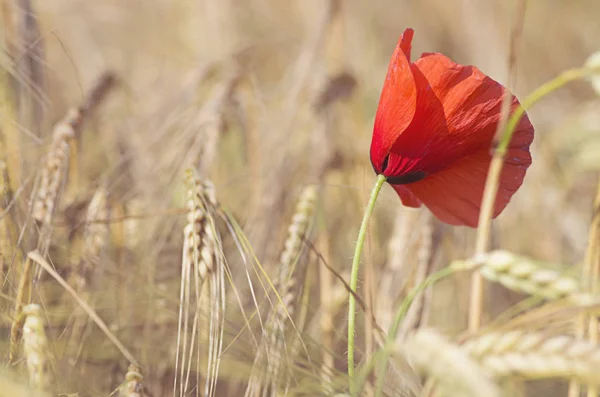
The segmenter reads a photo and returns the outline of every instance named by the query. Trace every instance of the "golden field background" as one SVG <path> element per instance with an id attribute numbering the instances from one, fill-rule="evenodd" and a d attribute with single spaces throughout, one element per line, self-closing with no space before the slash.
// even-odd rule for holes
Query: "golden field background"
<path id="1" fill-rule="evenodd" d="M 185 169 L 191 167 L 214 183 L 218 203 L 236 219 L 252 248 L 240 253 L 230 229 L 217 221 L 230 274 L 225 281 L 224 347 L 216 396 L 241 395 L 246 389 L 262 333 L 259 312 L 265 317 L 274 301 L 266 278 L 275 279 L 290 219 L 303 188 L 316 184 L 320 194 L 305 257 L 306 275 L 299 276 L 298 311 L 305 319 L 301 334 L 304 353 L 293 356 L 286 350 L 281 361 L 293 374 L 289 395 L 327 395 L 343 391 L 346 345 L 346 294 L 343 284 L 324 267 L 323 260 L 347 280 L 362 212 L 375 177 L 368 156 L 374 114 L 390 55 L 399 36 L 408 27 L 414 28 L 413 59 L 423 52 L 442 52 L 461 64 L 473 64 L 496 80 L 507 84 L 511 33 L 523 2 L 487 0 L 322 1 L 226 0 L 101 0 L 2 0 L 0 71 L 2 158 L 11 182 L 4 188 L 2 224 L 1 350 L 8 355 L 15 303 L 27 252 L 35 249 L 39 231 L 31 219 L 29 205 L 52 141 L 52 127 L 84 99 L 99 77 L 109 70 L 117 81 L 86 122 L 71 148 L 68 171 L 53 222 L 47 259 L 67 281 L 81 259 L 86 227 L 86 211 L 94 194 L 101 188 L 107 192 L 106 233 L 82 296 L 140 363 L 148 396 L 172 395 L 177 366 L 179 297 L 186 198 Z M 532 148 L 533 163 L 523 185 L 493 226 L 491 247 L 570 267 L 566 271 L 577 276 L 586 252 L 600 163 L 600 102 L 588 82 L 576 82 L 547 97 L 528 112 L 537 133 Z M 475 230 L 440 224 L 425 210 L 406 210 L 390 187 L 385 187 L 377 205 L 364 256 L 359 293 L 384 330 L 407 291 L 427 274 L 474 253 Z M 54 279 L 44 274 L 31 290 L 31 301 L 43 306 L 52 372 L 53 394 L 107 395 L 122 383 L 129 363 Z M 520 99 L 566 69 L 582 66 L 590 55 L 600 49 L 600 2 L 593 0 L 528 0 L 510 88 Z M 461 273 L 427 291 L 401 329 L 404 334 L 416 326 L 431 326 L 454 336 L 466 330 L 469 277 Z M 524 297 L 495 284 L 486 289 L 486 323 Z M 359 358 L 367 358 L 374 349 L 373 325 L 361 314 L 357 334 Z M 552 390 L 546 382 L 516 391 L 532 395 L 566 395 L 566 381 Z M 1 369 L 27 384 L 26 362 L 21 358 Z M 325 355 L 335 358 L 331 386 L 323 386 L 322 365 Z M 206 341 L 201 331 L 191 365 L 195 374 L 197 359 L 204 364 Z M 209 308 L 200 306 L 199 329 L 206 324 Z M 576 314 L 571 323 L 560 323 L 561 330 L 574 335 Z M 83 331 L 76 339 L 74 329 L 84 321 Z M 194 373 L 188 393 L 196 394 Z"/>

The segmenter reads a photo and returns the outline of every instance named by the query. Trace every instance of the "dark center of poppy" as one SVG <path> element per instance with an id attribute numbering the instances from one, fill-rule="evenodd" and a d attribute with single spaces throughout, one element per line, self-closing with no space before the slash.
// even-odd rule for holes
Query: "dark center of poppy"
<path id="1" fill-rule="evenodd" d="M 428 174 L 424 171 L 419 171 L 411 172 L 406 174 L 395 176 L 387 176 L 385 172 L 387 168 L 389 160 L 389 154 L 384 159 L 382 165 L 382 169 L 381 173 L 387 177 L 387 183 L 394 185 L 400 185 L 413 183 L 421 180 L 425 178 Z M 375 169 L 376 173 L 378 171 Z"/>
<path id="2" fill-rule="evenodd" d="M 393 185 L 400 185 L 413 183 L 419 181 L 423 179 L 427 176 L 427 173 L 423 171 L 418 171 L 416 172 L 412 172 L 404 175 L 388 177 L 387 182 Z"/>

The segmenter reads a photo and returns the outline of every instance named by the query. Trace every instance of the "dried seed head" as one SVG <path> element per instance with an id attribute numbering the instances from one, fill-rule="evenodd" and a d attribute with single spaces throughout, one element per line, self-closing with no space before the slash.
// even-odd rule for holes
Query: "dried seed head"
<path id="1" fill-rule="evenodd" d="M 83 239 L 83 246 L 81 258 L 73 273 L 75 285 L 78 291 L 82 291 L 88 283 L 88 279 L 93 268 L 94 263 L 100 255 L 107 241 L 109 233 L 109 227 L 107 223 L 97 221 L 107 219 L 109 214 L 108 201 L 108 193 L 106 189 L 101 186 L 95 193 L 87 209 L 85 228 Z"/>
<path id="2" fill-rule="evenodd" d="M 184 229 L 183 261 L 189 264 L 193 269 L 196 262 L 198 265 L 198 271 L 201 279 L 205 279 L 214 269 L 216 261 L 216 253 L 217 241 L 215 237 L 214 225 L 209 218 L 209 207 L 217 207 L 217 202 L 214 187 L 211 181 L 203 181 L 197 178 L 193 177 L 191 171 L 188 171 L 188 182 L 190 186 L 188 193 L 188 199 L 187 206 L 189 210 L 187 217 L 188 222 Z"/>
<path id="3" fill-rule="evenodd" d="M 286 320 L 287 315 L 291 315 L 294 311 L 294 302 L 296 298 L 296 283 L 298 276 L 295 272 L 297 262 L 302 254 L 303 242 L 306 237 L 314 211 L 317 197 L 317 191 L 315 186 L 306 186 L 302 192 L 299 199 L 288 230 L 287 238 L 284 244 L 284 248 L 280 256 L 279 271 L 276 287 L 281 297 L 283 304 L 277 303 L 274 309 L 277 313 L 278 323 Z"/>
<path id="4" fill-rule="evenodd" d="M 76 128 L 81 124 L 82 114 L 78 109 L 70 110 L 65 119 L 55 126 L 53 133 L 53 140 L 42 171 L 38 189 L 35 196 L 33 206 L 33 218 L 42 224 L 49 225 L 52 223 L 53 216 L 59 201 L 63 186 L 66 181 L 71 141 L 76 137 Z"/>
<path id="5" fill-rule="evenodd" d="M 410 362 L 414 364 L 420 371 L 435 381 L 440 393 L 447 396 L 476 396 L 501 397 L 501 392 L 498 386 L 482 369 L 479 365 L 468 356 L 460 347 L 449 342 L 437 332 L 427 329 L 421 329 L 409 336 L 403 344 L 398 347 L 398 352 L 406 354 Z"/>
<path id="6" fill-rule="evenodd" d="M 295 210 L 291 223 L 288 228 L 287 238 L 284 244 L 284 248 L 280 257 L 280 267 L 279 282 L 285 282 L 289 277 L 302 250 L 302 243 L 306 235 L 315 208 L 315 204 L 317 196 L 317 191 L 315 186 L 307 186 L 302 192 Z"/>
<path id="7" fill-rule="evenodd" d="M 464 266 L 471 267 L 478 266 L 480 273 L 488 280 L 497 282 L 512 290 L 542 297 L 548 299 L 559 299 L 577 294 L 580 290 L 580 285 L 578 281 L 553 270 L 543 268 L 537 263 L 527 258 L 515 255 L 507 251 L 498 250 L 479 256 L 472 263 L 456 262 L 453 266 L 460 267 Z"/>
<path id="8" fill-rule="evenodd" d="M 86 216 L 86 225 L 84 235 L 83 255 L 85 259 L 90 260 L 97 258 L 105 245 L 108 237 L 109 229 L 107 223 L 97 221 L 101 220 L 105 220 L 109 218 L 108 197 L 108 193 L 106 189 L 101 186 L 95 193 L 89 205 Z"/>
<path id="9" fill-rule="evenodd" d="M 600 365 L 600 347 L 589 342 L 565 335 L 553 336 L 521 330 L 506 332 L 490 332 L 468 341 L 462 347 L 494 375 L 503 377 L 512 376 L 531 379 L 556 378 L 575 379 L 588 384 L 599 385 L 600 381 L 597 376 L 597 369 Z"/>
<path id="10" fill-rule="evenodd" d="M 591 81 L 592 87 L 597 94 L 600 95 L 600 50 L 589 57 L 586 62 L 586 67 L 596 69 L 595 73 L 591 77 Z"/>
<path id="11" fill-rule="evenodd" d="M 39 390 L 50 390 L 52 383 L 48 343 L 45 332 L 43 314 L 41 307 L 36 304 L 31 304 L 24 307 L 23 312 L 26 317 L 23 329 L 24 352 L 29 373 L 30 385 Z"/>
<path id="12" fill-rule="evenodd" d="M 125 376 L 125 384 L 121 387 L 120 394 L 123 397 L 141 397 L 145 396 L 144 388 L 142 383 L 143 377 L 140 368 L 136 364 L 131 364 L 128 369 L 128 371 Z"/>

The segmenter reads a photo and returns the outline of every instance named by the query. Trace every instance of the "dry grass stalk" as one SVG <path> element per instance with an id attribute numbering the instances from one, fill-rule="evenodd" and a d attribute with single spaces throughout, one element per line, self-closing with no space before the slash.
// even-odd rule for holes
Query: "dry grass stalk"
<path id="1" fill-rule="evenodd" d="M 438 333 L 429 329 L 420 329 L 408 337 L 405 342 L 397 347 L 398 352 L 407 356 L 410 362 L 414 364 L 419 371 L 434 381 L 440 394 L 447 396 L 475 396 L 500 397 L 502 393 L 498 385 L 483 371 L 481 367 L 458 346 L 451 343 Z"/>
<path id="2" fill-rule="evenodd" d="M 210 100 L 203 106 L 197 117 L 194 121 L 202 132 L 203 138 L 197 142 L 202 145 L 196 163 L 198 171 L 204 175 L 208 174 L 216 156 L 219 138 L 224 129 L 224 116 L 226 105 L 231 101 L 235 91 L 241 80 L 240 74 L 236 71 L 229 76 L 225 81 L 215 88 Z"/>
<path id="3" fill-rule="evenodd" d="M 298 296 L 298 281 L 302 279 L 303 269 L 298 267 L 299 262 L 303 253 L 304 241 L 307 237 L 314 210 L 317 197 L 317 190 L 315 186 L 307 186 L 301 194 L 289 227 L 286 240 L 279 261 L 279 272 L 275 285 L 278 295 L 277 300 L 268 315 L 263 334 L 255 360 L 246 391 L 245 396 L 250 397 L 256 397 L 270 390 L 272 396 L 278 395 L 280 387 L 287 388 L 288 372 L 281 374 L 281 361 L 291 353 L 286 348 L 285 332 L 287 324 L 291 321 L 296 308 L 295 304 Z"/>
<path id="4" fill-rule="evenodd" d="M 99 257 L 107 242 L 109 233 L 109 227 L 107 223 L 103 222 L 96 222 L 99 220 L 105 220 L 109 218 L 108 193 L 105 187 L 100 187 L 93 196 L 88 206 L 85 221 L 84 238 L 80 260 L 73 267 L 70 277 L 70 284 L 81 298 L 86 301 L 90 301 L 91 296 L 90 291 L 90 283 L 95 264 L 97 264 Z M 84 344 L 83 338 L 85 334 L 85 328 L 89 321 L 89 317 L 77 315 L 73 324 L 70 340 L 75 349 L 76 354 L 81 353 L 81 348 Z M 75 364 L 76 357 L 74 355 L 72 363 Z M 85 314 L 80 309 L 78 313 Z"/>
<path id="5" fill-rule="evenodd" d="M 15 65 L 17 85 L 17 96 L 19 123 L 27 128 L 36 135 L 40 137 L 44 115 L 43 101 L 47 100 L 45 96 L 44 41 L 31 0 L 15 0 L 16 31 L 18 35 L 17 48 L 12 47 L 19 53 L 12 54 L 15 61 Z"/>
<path id="6" fill-rule="evenodd" d="M 581 282 L 588 292 L 593 294 L 598 292 L 597 285 L 599 281 L 600 267 L 600 179 L 597 185 L 597 190 L 593 208 L 593 216 L 589 231 L 588 245 L 583 269 Z M 586 327 L 589 334 L 589 339 L 591 343 L 598 344 L 598 325 L 599 327 L 598 317 L 593 315 L 589 316 L 583 312 L 578 318 L 576 334 L 578 338 L 583 338 L 586 333 Z M 575 382 L 571 382 L 569 389 L 569 396 L 579 395 L 580 387 Z M 588 397 L 598 396 L 598 390 L 593 387 L 588 389 Z"/>
<path id="7" fill-rule="evenodd" d="M 332 383 L 335 364 L 333 353 L 335 336 L 334 329 L 335 314 L 337 310 L 336 303 L 334 297 L 335 286 L 333 276 L 330 270 L 323 265 L 319 266 L 320 305 L 321 309 L 320 328 L 320 338 L 322 345 L 321 379 L 323 388 L 333 395 Z M 322 253 L 325 262 L 329 263 L 331 256 L 331 250 L 329 242 L 329 236 L 325 235 L 317 243 L 318 250 Z"/>
<path id="8" fill-rule="evenodd" d="M 72 147 L 81 129 L 84 120 L 96 107 L 100 103 L 114 83 L 114 77 L 108 73 L 101 76 L 91 90 L 81 106 L 70 110 L 65 118 L 54 127 L 52 143 L 42 169 L 37 191 L 35 191 L 32 206 L 32 217 L 43 228 L 38 238 L 37 249 L 45 256 L 50 242 L 52 222 L 60 201 L 60 197 L 67 181 L 67 174 Z M 19 315 L 20 309 L 25 302 L 25 294 L 20 294 L 22 290 L 20 285 L 15 305 L 15 318 Z M 21 282 L 25 288 L 30 282 L 29 277 L 31 261 L 28 259 L 25 264 L 25 269 L 22 276 Z M 38 278 L 40 273 L 36 273 L 34 279 Z"/>
<path id="9" fill-rule="evenodd" d="M 24 307 L 23 311 L 25 318 L 23 329 L 23 341 L 24 355 L 26 360 L 30 383 L 32 387 L 39 390 L 48 391 L 52 388 L 52 377 L 50 356 L 50 352 L 47 339 L 44 328 L 45 323 L 42 310 L 40 306 L 36 304 L 31 304 Z"/>
<path id="10" fill-rule="evenodd" d="M 597 190 L 593 208 L 593 217 L 589 232 L 589 237 L 588 248 L 586 253 L 585 264 L 590 270 L 590 275 L 591 293 L 595 295 L 598 291 L 597 286 L 600 280 L 600 193 L 600 179 L 597 185 Z M 600 322 L 597 316 L 592 315 L 589 320 L 588 329 L 590 342 L 597 345 L 600 339 L 599 330 Z M 588 388 L 588 397 L 593 397 L 598 395 L 598 387 Z"/>
<path id="11" fill-rule="evenodd" d="M 504 161 L 505 154 L 496 148 L 503 137 L 510 115 L 512 95 L 508 90 L 502 101 L 499 122 L 496 127 L 495 139 L 490 148 L 493 152 L 492 158 L 486 179 L 482 200 L 475 246 L 475 256 L 481 255 L 489 251 L 492 218 L 494 205 L 500 184 L 500 177 Z M 471 282 L 468 318 L 468 330 L 475 333 L 481 324 L 484 307 L 484 285 L 481 273 L 476 272 L 471 275 Z M 507 87 L 511 86 L 516 77 L 516 59 L 524 25 L 527 0 L 518 0 L 516 10 L 516 19 L 512 27 L 509 53 L 508 58 L 508 78 Z"/>
<path id="12" fill-rule="evenodd" d="M 41 227 L 41 232 L 38 238 L 37 248 L 45 255 L 49 246 L 52 222 L 60 200 L 60 196 L 66 183 L 71 146 L 76 134 L 76 129 L 80 126 L 83 119 L 83 112 L 79 109 L 71 109 L 63 121 L 57 124 L 53 132 L 52 143 L 43 167 L 38 187 L 33 200 L 32 217 Z M 23 292 L 30 282 L 31 262 L 28 258 L 25 264 L 25 268 L 20 282 L 23 286 Z M 21 290 L 20 284 L 15 306 L 15 317 L 19 314 L 20 307 L 25 303 L 25 294 L 20 294 Z M 32 278 L 37 279 L 41 273 L 37 272 Z"/>
<path id="13" fill-rule="evenodd" d="M 264 151 L 261 156 L 256 158 L 262 163 L 257 166 L 272 170 L 263 180 L 259 180 L 258 195 L 260 199 L 256 204 L 254 211 L 255 226 L 251 234 L 253 246 L 257 256 L 269 262 L 276 260 L 276 252 L 271 243 L 280 225 L 277 220 L 283 219 L 284 205 L 287 190 L 292 186 L 289 182 L 289 177 L 295 168 L 294 159 L 288 151 L 279 149 L 289 147 L 286 143 L 298 127 L 298 115 L 302 107 L 302 94 L 313 78 L 311 72 L 315 67 L 315 63 L 324 45 L 332 23 L 338 15 L 341 3 L 337 0 L 330 0 L 320 3 L 315 32 L 305 43 L 294 65 L 286 76 L 289 80 L 280 86 L 284 87 L 279 93 L 284 98 L 284 102 L 276 114 L 272 114 L 272 119 L 263 121 L 265 129 L 288 132 L 284 134 L 272 134 L 275 138 L 270 141 L 268 147 L 258 149 Z M 261 158 L 268 159 L 265 163 Z"/>
<path id="14" fill-rule="evenodd" d="M 10 284 L 8 276 L 9 272 L 9 266 L 15 253 L 20 253 L 17 247 L 17 226 L 14 203 L 15 203 L 9 175 L 7 162 L 0 160 L 0 274 L 7 278 L 0 281 L 0 293 L 4 292 L 4 289 Z M 16 261 L 22 260 L 22 258 L 17 256 Z"/>
<path id="15" fill-rule="evenodd" d="M 596 385 L 600 385 L 600 380 L 597 375 L 597 370 L 600 365 L 600 348 L 592 343 L 566 335 L 552 336 L 520 330 L 505 332 L 490 332 L 467 342 L 462 346 L 488 370 L 497 376 L 505 377 L 510 376 L 531 379 L 554 378 L 575 379 L 583 383 Z"/>
<path id="16" fill-rule="evenodd" d="M 515 255 L 507 251 L 499 250 L 478 256 L 472 262 L 455 262 L 452 266 L 463 267 L 477 267 L 482 276 L 491 281 L 497 282 L 514 291 L 530 294 L 552 300 L 566 297 L 577 294 L 580 290 L 580 283 L 573 278 L 563 275 L 559 272 L 544 268 L 530 259 Z"/>
<path id="17" fill-rule="evenodd" d="M 62 288 L 72 296 L 78 304 L 96 324 L 113 344 L 122 354 L 126 359 L 135 364 L 137 361 L 134 357 L 125 347 L 109 328 L 107 325 L 96 313 L 76 292 L 62 277 L 46 259 L 44 259 L 38 251 L 34 250 L 29 252 L 27 255 L 28 259 L 35 263 L 39 266 L 59 283 Z"/>
<path id="18" fill-rule="evenodd" d="M 24 265 L 23 272 L 20 279 L 15 300 L 14 318 L 11 327 L 9 354 L 9 364 L 14 362 L 18 355 L 18 351 L 20 340 L 21 340 L 23 323 L 25 318 L 22 312 L 22 309 L 25 302 L 29 300 L 30 281 L 32 273 L 33 262 L 28 258 L 27 258 Z"/>
<path id="19" fill-rule="evenodd" d="M 384 329 L 389 329 L 393 319 L 394 308 L 398 299 L 407 289 L 415 271 L 415 263 L 408 258 L 414 257 L 421 235 L 422 234 L 413 232 L 419 228 L 419 218 L 425 212 L 398 206 L 393 224 L 393 230 L 387 245 L 387 258 L 384 271 L 390 274 L 390 277 L 381 278 L 377 300 L 377 315 L 379 323 Z"/>
<path id="20" fill-rule="evenodd" d="M 420 241 L 416 257 L 416 269 L 414 269 L 414 276 L 412 281 L 412 285 L 419 285 L 424 282 L 430 271 L 432 262 L 433 250 L 433 218 L 431 214 L 427 212 L 421 212 L 421 218 L 419 228 Z M 401 325 L 398 334 L 398 339 L 401 340 L 413 329 L 422 326 L 426 326 L 425 322 L 427 317 L 428 302 L 431 297 L 432 288 L 429 288 L 426 292 L 416 297 L 409 310 L 407 311 L 406 316 Z"/>
<path id="21" fill-rule="evenodd" d="M 122 397 L 143 397 L 146 395 L 142 381 L 143 381 L 143 375 L 141 374 L 141 370 L 139 366 L 135 364 L 129 364 L 128 371 L 125 376 L 125 383 L 121 386 L 119 395 Z"/>

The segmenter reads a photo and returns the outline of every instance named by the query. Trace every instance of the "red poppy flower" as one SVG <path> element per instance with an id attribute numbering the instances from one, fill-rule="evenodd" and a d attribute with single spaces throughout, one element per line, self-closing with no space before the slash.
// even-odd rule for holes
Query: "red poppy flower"
<path id="1" fill-rule="evenodd" d="M 370 153 L 371 161 L 376 172 L 385 175 L 406 206 L 417 207 L 424 203 L 438 219 L 450 224 L 476 227 L 485 183 L 491 158 L 490 149 L 501 115 L 501 107 L 505 88 L 473 66 L 463 66 L 438 53 L 425 53 L 414 63 L 410 61 L 411 43 L 415 31 L 407 29 L 399 41 L 392 57 L 382 91 L 375 121 Z M 493 216 L 499 215 L 521 184 L 531 161 L 529 149 L 535 132 L 526 114 L 516 128 L 509 149 L 506 154 Z M 519 105 L 518 99 L 513 97 L 511 111 Z"/>

